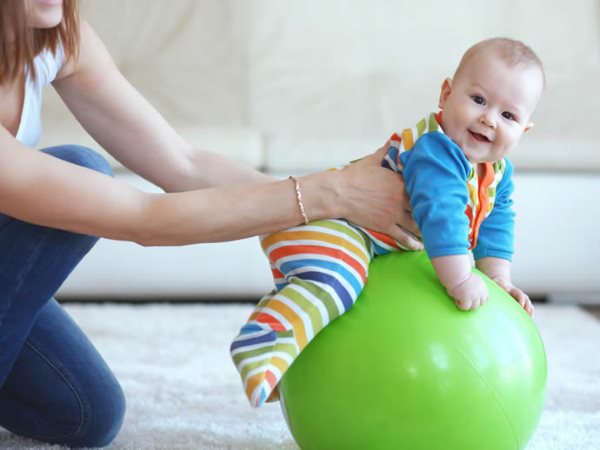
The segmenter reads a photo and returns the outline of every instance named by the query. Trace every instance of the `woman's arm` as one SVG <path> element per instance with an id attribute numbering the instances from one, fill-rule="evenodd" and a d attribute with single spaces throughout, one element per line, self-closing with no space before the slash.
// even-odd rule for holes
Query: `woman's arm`
<path id="1" fill-rule="evenodd" d="M 229 186 L 224 188 L 186 194 L 150 197 L 101 177 L 64 166 L 53 161 L 49 169 L 40 163 L 38 176 L 45 177 L 44 170 L 51 170 L 56 178 L 72 178 L 71 187 L 66 179 L 56 186 L 61 199 L 74 195 L 80 183 L 86 178 L 88 198 L 84 198 L 84 192 L 77 192 L 76 204 L 94 200 L 104 205 L 94 213 L 88 210 L 92 205 L 82 205 L 80 217 L 76 211 L 71 211 L 71 218 L 58 213 L 54 217 L 38 216 L 28 219 L 43 224 L 118 239 L 128 239 L 147 244 L 175 244 L 233 239 L 277 230 L 298 224 L 302 221 L 291 181 L 276 182 L 270 177 L 236 162 L 213 153 L 194 151 L 161 116 L 121 75 L 98 37 L 87 23 L 83 21 L 80 57 L 67 61 L 54 84 L 59 94 L 87 131 L 110 153 L 130 169 L 169 192 L 178 192 L 210 187 Z M 402 178 L 379 165 L 385 149 L 341 171 L 319 173 L 300 178 L 305 207 L 310 219 L 343 217 L 357 224 L 387 233 L 410 248 L 420 249 L 422 245 L 403 231 L 397 224 L 417 235 L 418 230 L 411 217 Z M 170 231 L 159 227 L 169 225 L 161 214 L 171 214 L 176 227 Z M 130 211 L 140 211 L 142 217 L 132 217 Z M 119 217 L 110 216 L 110 210 L 119 211 Z"/>
<path id="2" fill-rule="evenodd" d="M 244 165 L 210 152 L 196 150 L 183 140 L 157 111 L 121 74 L 101 41 L 87 22 L 82 21 L 81 32 L 81 46 L 78 59 L 69 59 L 53 84 L 62 99 L 85 129 L 101 146 L 129 169 L 169 192 L 240 183 L 271 181 L 269 177 Z"/>
<path id="3" fill-rule="evenodd" d="M 150 194 L 142 192 L 100 173 L 65 162 L 29 148 L 16 141 L 4 128 L 0 126 L 0 211 L 15 218 L 46 226 L 115 239 L 130 240 L 146 245 L 174 245 L 235 239 L 295 225 L 301 221 L 296 202 L 294 187 L 290 181 L 205 189 L 182 193 L 162 194 Z M 310 206 L 316 215 L 330 215 L 336 211 L 317 201 L 312 201 Z"/>
<path id="4" fill-rule="evenodd" d="M 15 218 L 45 226 L 114 239 L 135 241 L 143 245 L 178 245 L 231 240 L 274 231 L 301 223 L 302 219 L 298 206 L 293 183 L 288 180 L 213 188 L 178 193 L 152 194 L 142 192 L 103 174 L 65 162 L 29 148 L 19 142 L 4 128 L 0 126 L 0 211 Z M 340 186 L 351 185 L 352 180 L 359 182 L 362 176 L 372 177 L 364 172 L 353 168 L 345 171 L 317 173 L 300 178 L 306 211 L 312 219 L 357 215 L 352 199 L 360 199 L 361 191 L 357 194 L 350 191 L 340 190 Z M 390 207 L 388 212 L 379 217 L 381 227 L 397 228 L 394 224 L 401 219 L 400 212 Z M 373 207 L 371 211 L 385 211 L 385 207 Z M 368 164 L 366 172 L 378 168 Z"/>

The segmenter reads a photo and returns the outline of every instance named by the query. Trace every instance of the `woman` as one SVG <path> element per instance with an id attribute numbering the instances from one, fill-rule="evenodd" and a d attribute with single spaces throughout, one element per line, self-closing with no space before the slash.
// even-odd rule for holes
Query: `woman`
<path id="1" fill-rule="evenodd" d="M 213 153 L 194 151 L 120 74 L 98 37 L 87 22 L 79 20 L 76 0 L 0 0 L 0 219 L 0 427 L 30 438 L 76 447 L 107 445 L 121 428 L 125 405 L 123 393 L 113 374 L 91 344 L 52 296 L 99 237 L 133 241 L 143 245 L 176 245 L 231 240 L 287 228 L 309 219 L 341 217 L 386 233 L 412 248 L 421 246 L 396 224 L 416 233 L 409 211 L 400 206 L 408 204 L 401 179 L 379 165 L 383 150 L 344 170 L 312 174 L 295 180 L 279 181 Z M 90 149 L 69 145 L 33 151 L 39 137 L 40 123 L 39 108 L 41 88 L 50 82 L 77 119 L 102 146 L 125 166 L 164 189 L 166 194 L 148 194 L 112 180 L 108 163 Z M 228 204 L 226 215 L 221 207 Z"/>

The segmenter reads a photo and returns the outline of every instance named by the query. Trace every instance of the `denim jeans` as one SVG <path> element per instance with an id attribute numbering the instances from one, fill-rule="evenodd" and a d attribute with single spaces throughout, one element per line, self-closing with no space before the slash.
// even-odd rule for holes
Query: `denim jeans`
<path id="1" fill-rule="evenodd" d="M 60 305 L 52 297 L 70 273 L 96 242 L 98 238 L 31 224 L 0 214 L 0 426 L 20 436 L 73 447 L 87 447 L 102 446 L 112 441 L 120 429 L 125 411 L 124 395 L 119 384 L 109 368 L 93 345 Z M 42 150 L 52 156 L 111 175 L 109 164 L 100 155 L 84 147 L 65 145 Z"/>

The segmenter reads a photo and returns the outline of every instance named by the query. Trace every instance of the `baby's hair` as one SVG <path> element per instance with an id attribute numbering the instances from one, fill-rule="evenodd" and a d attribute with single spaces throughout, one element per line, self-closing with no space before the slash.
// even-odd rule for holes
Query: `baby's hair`
<path id="1" fill-rule="evenodd" d="M 461 71 L 471 59 L 481 51 L 493 51 L 508 64 L 512 66 L 521 65 L 525 67 L 534 67 L 538 68 L 542 76 L 543 84 L 545 87 L 545 73 L 542 61 L 532 49 L 521 41 L 504 37 L 497 37 L 484 40 L 479 42 L 468 49 L 463 56 L 454 75 L 455 79 L 459 75 Z"/>

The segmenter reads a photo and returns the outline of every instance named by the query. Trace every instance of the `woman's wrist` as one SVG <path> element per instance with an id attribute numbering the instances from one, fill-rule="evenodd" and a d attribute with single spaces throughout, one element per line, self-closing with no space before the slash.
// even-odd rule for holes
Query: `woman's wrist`
<path id="1" fill-rule="evenodd" d="M 306 217 L 309 221 L 324 219 L 338 218 L 344 216 L 343 204 L 342 197 L 340 193 L 338 175 L 337 171 L 324 171 L 300 177 L 295 177 L 300 188 L 301 201 Z M 304 218 L 301 212 L 297 193 L 296 196 L 296 201 L 300 219 L 304 222 Z"/>
<path id="2" fill-rule="evenodd" d="M 294 176 L 290 176 L 289 179 L 293 182 L 296 196 L 297 205 L 304 223 L 306 226 L 309 222 L 309 221 L 304 204 L 303 199 L 302 192 L 299 180 Z"/>

